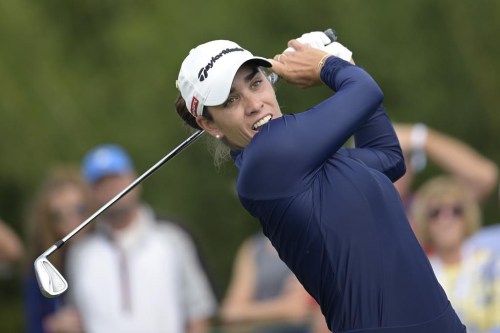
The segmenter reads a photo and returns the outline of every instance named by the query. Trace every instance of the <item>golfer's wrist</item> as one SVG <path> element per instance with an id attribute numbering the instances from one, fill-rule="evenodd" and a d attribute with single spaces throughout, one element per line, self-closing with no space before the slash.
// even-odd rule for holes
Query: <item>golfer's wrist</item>
<path id="1" fill-rule="evenodd" d="M 321 73 L 322 70 L 328 58 L 332 56 L 331 54 L 326 53 L 320 60 L 317 65 L 318 72 Z"/>
<path id="2" fill-rule="evenodd" d="M 318 66 L 321 66 L 319 74 L 319 77 L 322 83 L 323 83 L 332 89 L 336 91 L 335 83 L 336 77 L 340 70 L 346 66 L 350 66 L 351 65 L 341 59 L 330 54 L 327 54 L 318 64 Z"/>

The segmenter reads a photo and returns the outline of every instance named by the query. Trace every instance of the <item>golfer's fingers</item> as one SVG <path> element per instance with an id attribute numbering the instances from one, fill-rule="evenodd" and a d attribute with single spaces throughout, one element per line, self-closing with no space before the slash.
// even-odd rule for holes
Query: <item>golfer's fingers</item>
<path id="1" fill-rule="evenodd" d="M 308 47 L 307 45 L 300 42 L 296 39 L 293 39 L 288 42 L 288 46 L 293 48 L 297 51 L 303 50 L 303 49 Z"/>

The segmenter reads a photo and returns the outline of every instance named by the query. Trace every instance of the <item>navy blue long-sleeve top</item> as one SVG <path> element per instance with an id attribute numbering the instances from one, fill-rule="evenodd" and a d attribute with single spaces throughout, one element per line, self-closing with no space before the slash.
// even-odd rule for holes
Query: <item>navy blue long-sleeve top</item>
<path id="1" fill-rule="evenodd" d="M 287 115 L 273 120 L 261 128 L 244 150 L 231 152 L 238 170 L 237 190 L 242 205 L 254 216 L 260 220 L 264 233 L 271 241 L 283 260 L 320 305 L 329 326 L 335 332 L 355 331 L 387 332 L 376 328 L 415 326 L 420 332 L 419 323 L 431 322 L 451 309 L 446 296 L 436 279 L 426 256 L 411 230 L 398 194 L 392 183 L 404 174 L 405 168 L 400 146 L 392 126 L 382 105 L 383 94 L 373 79 L 362 69 L 335 57 L 330 57 L 321 71 L 321 80 L 336 92 L 333 96 L 305 112 Z M 344 148 L 344 144 L 354 134 L 356 148 Z M 414 332 L 408 330 L 390 332 Z M 428 331 L 433 332 L 431 324 Z"/>

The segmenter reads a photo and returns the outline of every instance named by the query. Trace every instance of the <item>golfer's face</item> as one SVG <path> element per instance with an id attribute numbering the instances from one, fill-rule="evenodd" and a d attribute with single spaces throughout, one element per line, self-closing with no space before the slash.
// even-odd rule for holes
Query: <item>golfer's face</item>
<path id="1" fill-rule="evenodd" d="M 244 65 L 239 69 L 234 78 L 230 93 L 227 99 L 222 105 L 214 107 L 209 107 L 216 128 L 217 134 L 223 136 L 227 143 L 234 149 L 241 149 L 245 147 L 259 130 L 261 126 L 271 120 L 282 116 L 273 87 L 266 77 L 258 68 L 248 65 Z"/>

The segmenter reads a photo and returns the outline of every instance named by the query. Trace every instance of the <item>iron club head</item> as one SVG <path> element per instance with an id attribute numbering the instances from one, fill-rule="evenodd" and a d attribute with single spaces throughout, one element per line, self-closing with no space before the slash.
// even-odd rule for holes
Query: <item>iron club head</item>
<path id="1" fill-rule="evenodd" d="M 68 283 L 56 268 L 50 262 L 47 257 L 44 253 L 35 260 L 34 266 L 35 270 L 35 274 L 37 279 L 40 290 L 44 296 L 49 297 L 56 297 L 63 293 L 68 287 Z"/>

